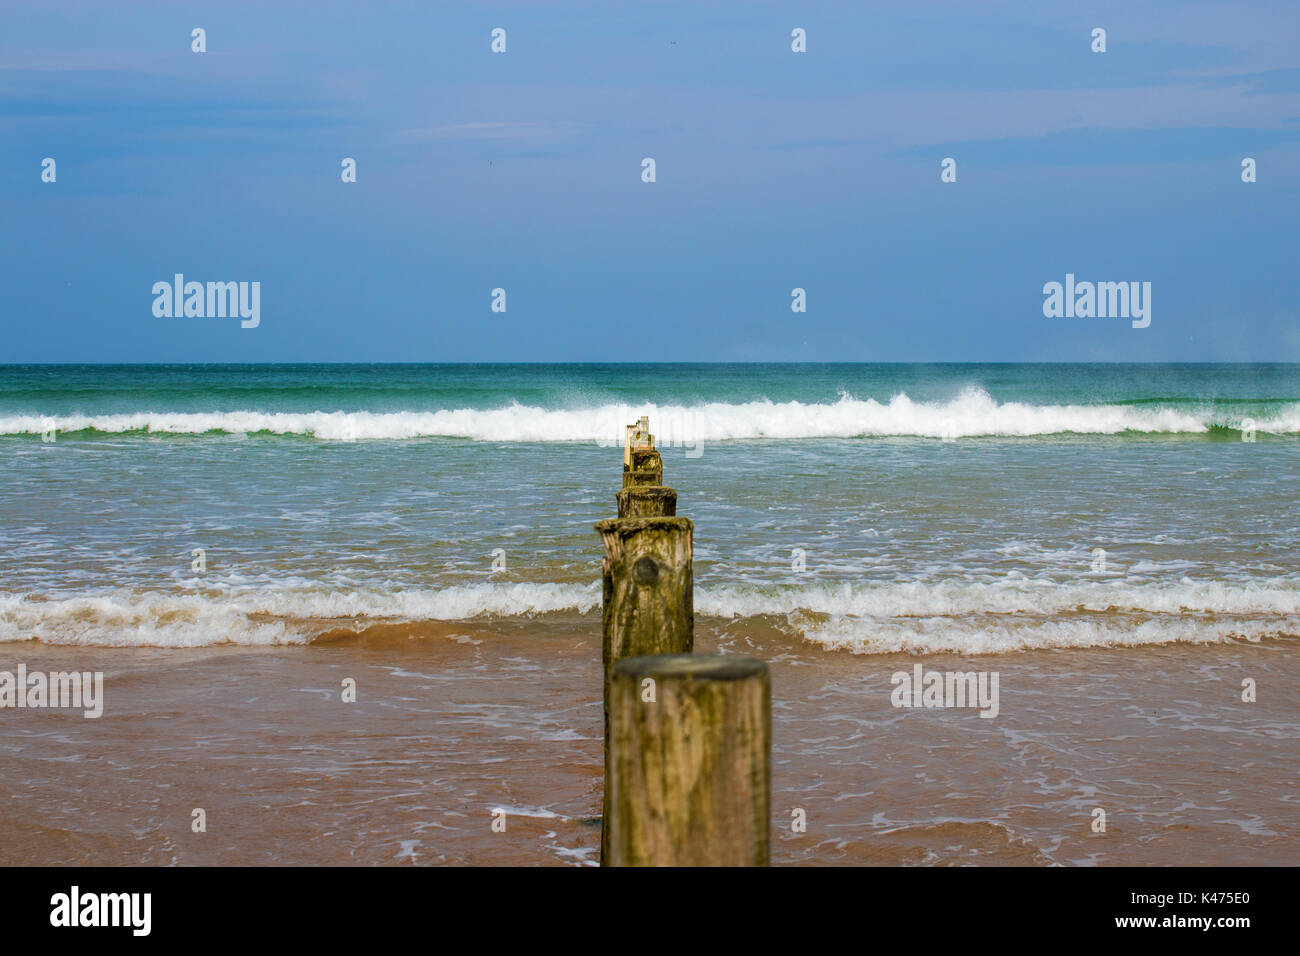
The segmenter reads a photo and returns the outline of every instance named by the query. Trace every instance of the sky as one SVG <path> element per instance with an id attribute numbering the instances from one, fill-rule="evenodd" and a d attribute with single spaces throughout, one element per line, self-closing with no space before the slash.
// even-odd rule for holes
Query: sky
<path id="1" fill-rule="evenodd" d="M 0 363 L 94 362 L 929 361 L 1300 361 L 1300 49 L 1300 4 L 1289 2 L 897 3 L 564 2 L 23 2 L 0 2 Z M 260 282 L 260 320 L 155 316 L 153 287 L 179 273 L 189 282 Z M 1151 321 L 1044 316 L 1045 283 L 1151 282 Z M 956 160 L 956 182 L 941 181 L 943 159 Z M 1245 157 L 1256 160 L 1256 182 L 1241 181 Z M 343 159 L 356 160 L 356 182 L 342 181 Z M 793 289 L 804 289 L 806 312 L 791 311 Z M 1106 30 L 1106 52 L 1093 52 L 1095 27 Z M 490 49 L 495 28 L 505 30 L 505 53 Z M 205 30 L 206 52 L 193 52 L 193 29 Z M 807 52 L 792 51 L 794 29 L 805 31 Z M 643 182 L 644 158 L 655 160 L 655 182 Z M 491 309 L 496 288 L 505 289 L 505 312 Z M 42 181 L 44 159 L 54 159 L 55 181 Z"/>

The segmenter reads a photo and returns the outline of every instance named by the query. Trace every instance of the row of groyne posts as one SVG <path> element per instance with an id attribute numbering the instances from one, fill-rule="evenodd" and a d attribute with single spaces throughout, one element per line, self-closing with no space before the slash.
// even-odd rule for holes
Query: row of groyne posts
<path id="1" fill-rule="evenodd" d="M 766 663 L 749 657 L 693 654 L 693 522 L 676 514 L 677 493 L 663 484 L 663 464 L 644 416 L 626 432 L 622 486 L 617 495 L 618 516 L 595 525 L 603 540 L 603 645 L 605 724 L 605 782 L 601 837 L 601 865 L 736 866 L 768 865 L 770 858 L 770 680 Z"/>

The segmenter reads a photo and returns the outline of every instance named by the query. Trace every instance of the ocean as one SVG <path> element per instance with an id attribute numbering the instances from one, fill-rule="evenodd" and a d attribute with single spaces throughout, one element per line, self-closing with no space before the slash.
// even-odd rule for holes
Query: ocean
<path id="1" fill-rule="evenodd" d="M 1300 583 L 1300 365 L 533 364 L 508 365 L 0 366 L 0 665 L 105 671 L 105 718 L 9 711 L 0 718 L 5 787 L 0 862 L 17 862 L 41 841 L 58 862 L 594 862 L 600 807 L 600 542 L 592 524 L 615 513 L 624 426 L 647 414 L 681 513 L 695 520 L 695 623 L 699 649 L 755 654 L 773 663 L 775 862 L 1292 862 L 1300 821 L 1295 764 Z M 891 708 L 890 675 L 914 664 L 1001 672 L 999 717 Z M 191 805 L 229 821 L 199 841 L 188 827 Z M 522 821 L 510 839 L 487 828 L 488 812 L 503 805 Z M 1088 829 L 1096 805 L 1113 808 L 1110 840 Z M 791 807 L 811 808 L 809 834 L 788 833 Z M 357 705 L 337 704 L 339 681 L 352 675 L 360 686 Z M 1258 702 L 1240 701 L 1245 678 L 1259 685 Z"/>

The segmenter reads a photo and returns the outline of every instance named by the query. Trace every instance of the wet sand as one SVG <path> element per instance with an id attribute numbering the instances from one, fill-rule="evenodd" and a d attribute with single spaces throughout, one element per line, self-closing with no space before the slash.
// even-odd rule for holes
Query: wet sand
<path id="1" fill-rule="evenodd" d="M 400 864 L 555 865 L 597 862 L 602 779 L 599 616 L 556 615 L 533 621 L 382 626 L 297 647 L 165 649 L 48 646 L 33 642 L 0 644 L 0 669 L 104 671 L 105 712 L 97 721 L 61 710 L 0 710 L 0 864 Z M 770 661 L 773 675 L 773 862 L 777 864 L 1281 865 L 1299 862 L 1300 801 L 1295 757 L 1300 729 L 1300 667 L 1293 639 L 1247 644 L 1049 650 L 974 657 L 853 654 L 823 651 L 756 622 L 697 621 L 697 650 L 750 654 Z M 926 669 L 999 671 L 1000 713 L 986 720 L 975 710 L 893 708 L 890 675 L 920 662 Z M 791 832 L 792 809 L 807 811 L 807 833 Z M 1258 702 L 1241 702 L 1241 680 L 1258 683 Z M 357 702 L 341 701 L 344 678 L 357 681 Z M 506 833 L 490 828 L 495 808 L 507 810 Z M 206 833 L 190 829 L 195 807 L 206 812 Z M 1106 810 L 1106 833 L 1092 832 L 1096 807 Z"/>

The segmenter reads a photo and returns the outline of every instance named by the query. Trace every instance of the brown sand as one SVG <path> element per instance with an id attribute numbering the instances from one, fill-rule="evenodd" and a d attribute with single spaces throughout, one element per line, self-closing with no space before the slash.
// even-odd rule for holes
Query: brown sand
<path id="1" fill-rule="evenodd" d="M 591 615 L 565 621 L 382 626 L 297 647 L 175 650 L 0 644 L 0 669 L 105 671 L 105 714 L 96 721 L 70 711 L 0 709 L 0 864 L 560 864 L 596 861 L 602 782 L 599 617 Z M 1300 823 L 1296 765 L 1300 670 L 1292 642 L 1048 651 L 969 658 L 827 653 L 758 624 L 697 624 L 697 650 L 753 654 L 773 664 L 773 862 L 780 864 L 1295 864 Z M 890 675 L 919 661 L 929 670 L 998 670 L 1001 713 L 985 720 L 974 710 L 908 710 L 890 706 Z M 1258 681 L 1259 702 L 1240 702 L 1241 678 Z M 341 702 L 341 681 L 356 679 L 359 701 Z M 806 810 L 808 832 L 791 832 L 791 810 Z M 492 810 L 506 808 L 507 832 L 492 832 Z M 192 809 L 206 810 L 206 833 L 191 832 Z M 1091 832 L 1095 806 L 1107 812 L 1107 832 Z"/>

